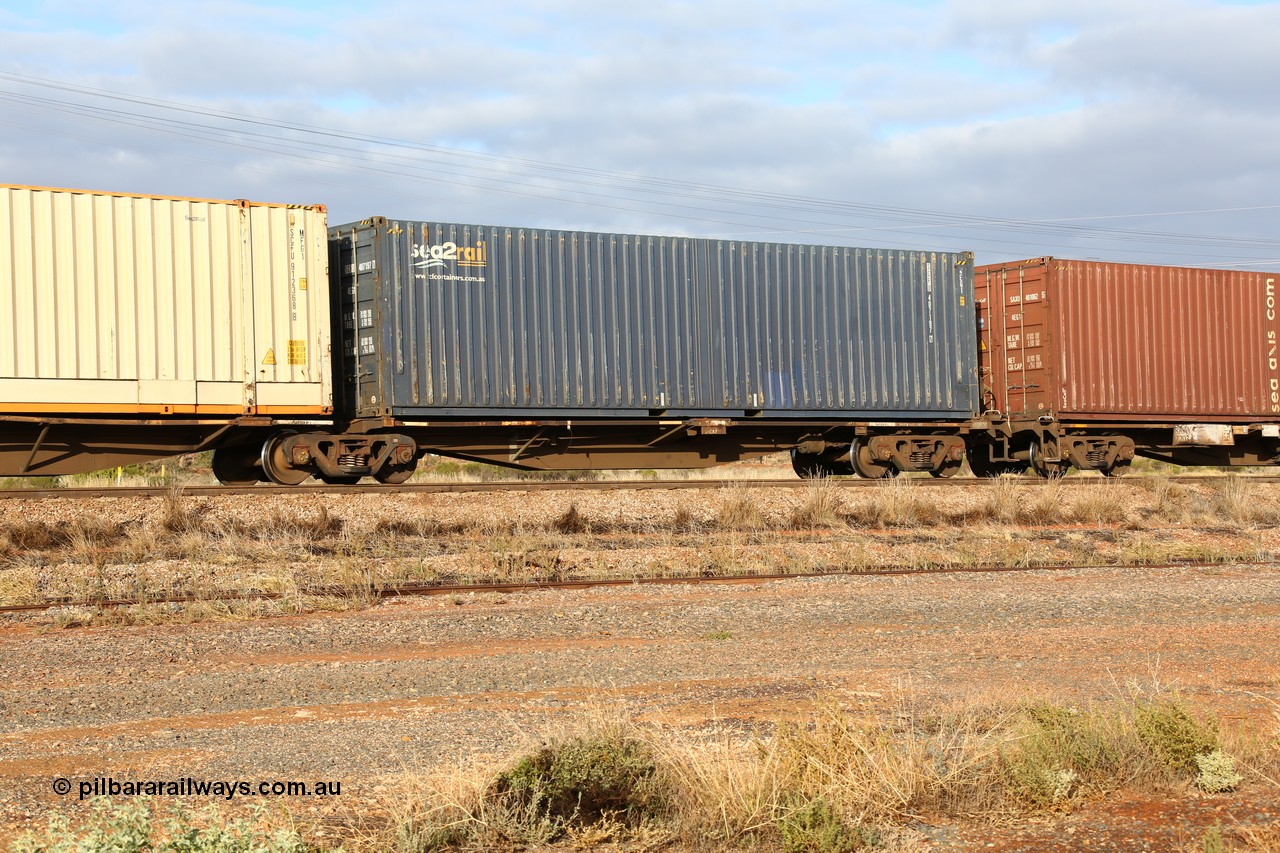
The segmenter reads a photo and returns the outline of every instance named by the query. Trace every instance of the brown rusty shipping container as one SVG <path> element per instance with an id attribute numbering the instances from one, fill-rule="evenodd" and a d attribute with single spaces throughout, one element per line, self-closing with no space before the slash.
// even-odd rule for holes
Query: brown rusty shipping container
<path id="1" fill-rule="evenodd" d="M 984 408 L 1015 418 L 1036 417 L 1088 422 L 1112 421 L 1245 423 L 1280 418 L 1280 368 L 1278 364 L 1276 287 L 1280 274 L 1068 260 L 1047 257 L 978 267 L 975 278 L 980 344 L 979 361 Z"/>

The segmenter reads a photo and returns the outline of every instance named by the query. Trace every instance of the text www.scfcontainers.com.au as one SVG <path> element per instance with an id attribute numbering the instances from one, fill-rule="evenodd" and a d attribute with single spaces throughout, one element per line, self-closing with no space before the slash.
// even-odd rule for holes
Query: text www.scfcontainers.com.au
<path id="1" fill-rule="evenodd" d="M 188 777 L 174 780 L 118 779 L 111 777 L 98 777 L 73 781 L 63 776 L 52 781 L 53 791 L 62 797 L 76 792 L 81 800 L 97 797 L 131 797 L 138 796 L 161 797 L 205 797 L 231 800 L 242 797 L 335 797 L 341 795 L 341 782 L 336 780 L 300 781 L 261 780 L 257 781 L 235 780 L 207 780 Z"/>

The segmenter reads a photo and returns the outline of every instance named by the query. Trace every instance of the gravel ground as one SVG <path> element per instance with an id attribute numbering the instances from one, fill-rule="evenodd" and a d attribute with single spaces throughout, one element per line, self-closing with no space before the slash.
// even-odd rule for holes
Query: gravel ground
<path id="1" fill-rule="evenodd" d="M 868 704 L 1036 694 L 1083 702 L 1115 698 L 1128 682 L 1171 685 L 1229 716 L 1265 720 L 1280 697 L 1280 570 L 1224 567 L 1210 570 L 1108 570 L 800 580 L 731 587 L 630 588 L 467 598 L 460 603 L 431 599 L 398 601 L 368 610 L 243 622 L 51 631 L 24 623 L 0 628 L 0 658 L 6 681 L 0 692 L 0 822 L 11 834 L 51 808 L 71 807 L 76 796 L 58 797 L 49 788 L 57 776 L 79 783 L 96 777 L 343 781 L 341 803 L 293 801 L 288 805 L 302 816 L 371 799 L 378 785 L 400 771 L 476 754 L 505 755 L 526 746 L 559 715 L 615 704 L 633 717 L 696 729 L 711 724 L 749 728 L 807 714 L 817 696 Z M 982 828 L 928 829 L 936 843 L 963 850 Z"/>
<path id="2" fill-rule="evenodd" d="M 6 617 L 0 628 L 0 844 L 56 809 L 77 813 L 79 784 L 96 778 L 342 781 L 342 797 L 275 799 L 305 821 L 359 810 L 406 771 L 467 758 L 515 755 L 560 722 L 600 710 L 696 732 L 767 732 L 780 720 L 809 718 L 816 702 L 830 698 L 871 709 L 1041 695 L 1056 701 L 1104 701 L 1161 684 L 1221 713 L 1225 722 L 1274 726 L 1280 691 L 1280 568 L 1227 563 L 1213 568 L 1126 568 L 901 576 L 849 576 L 724 586 L 621 587 L 582 591 L 391 600 L 374 608 L 240 621 L 217 621 L 61 629 L 51 617 Z M 709 498 L 684 494 L 377 496 L 357 501 L 316 497 L 200 501 L 193 505 L 199 517 L 243 520 L 326 511 L 342 519 L 345 538 L 373 531 L 386 518 L 428 518 L 469 528 L 463 539 L 418 539 L 424 556 L 462 564 L 525 548 L 521 536 L 545 537 L 547 522 L 574 506 L 594 524 L 625 533 L 569 536 L 538 544 L 573 566 L 597 564 L 622 574 L 656 564 L 698 564 L 711 551 L 727 566 L 768 550 L 774 563 L 829 561 L 856 552 L 858 564 L 930 562 L 939 554 L 1080 551 L 1106 557 L 1126 548 L 1175 544 L 1270 556 L 1278 545 L 1273 527 L 1191 524 L 1217 493 L 1186 488 L 1172 517 L 1158 488 L 1125 486 L 1122 522 L 1021 531 L 988 520 L 963 530 L 951 525 L 850 529 L 808 538 L 783 529 L 801 496 L 752 490 Z M 912 827 L 905 843 L 940 849 L 1080 849 L 1161 849 L 1152 839 L 1193 843 L 1212 822 L 1274 823 L 1278 790 L 1258 782 L 1236 794 L 1155 804 L 1121 797 L 1053 822 L 1013 828 L 979 824 Z M 0 575 L 93 579 L 116 573 L 123 584 L 195 572 L 189 560 L 105 564 L 92 542 L 39 560 L 19 553 Z M 120 502 L 14 501 L 0 503 L 0 526 L 91 517 L 151 530 L 165 508 L 153 500 Z M 208 558 L 211 573 L 308 577 L 350 556 L 312 556 L 293 538 L 275 550 L 233 551 Z M 746 495 L 759 504 L 771 529 L 722 535 L 711 528 L 724 502 Z M 932 499 L 953 520 L 985 497 L 953 489 Z M 673 535 L 662 525 L 682 508 L 708 526 L 702 533 Z M 403 547 L 384 556 L 361 551 L 361 566 L 404 563 Z M 1278 499 L 1273 488 L 1252 493 L 1253 505 L 1273 508 Z M 848 512 L 876 496 L 845 496 Z M 67 797 L 51 790 L 60 777 L 74 786 Z"/>

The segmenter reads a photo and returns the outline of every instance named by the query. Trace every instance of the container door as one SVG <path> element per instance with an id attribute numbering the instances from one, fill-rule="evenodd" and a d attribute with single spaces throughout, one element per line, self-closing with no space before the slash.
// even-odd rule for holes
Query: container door
<path id="1" fill-rule="evenodd" d="M 1035 416 L 1051 414 L 1055 411 L 1050 378 L 1052 366 L 1047 355 L 1049 332 L 1050 305 L 1048 301 L 1047 266 L 1022 268 L 1019 272 L 1016 297 L 1011 282 L 1006 294 L 1010 300 L 1018 297 L 1020 304 L 1009 303 L 1007 309 L 1009 320 L 1005 330 L 1006 350 L 1006 362 L 1009 367 L 1011 408 Z"/>
<path id="2" fill-rule="evenodd" d="M 245 286 L 246 352 L 249 365 L 245 404 L 262 413 L 319 412 L 331 406 L 331 389 L 326 378 L 328 355 L 326 256 L 324 215 L 313 209 L 258 205 L 242 207 L 248 273 Z"/>
<path id="3" fill-rule="evenodd" d="M 1003 403 L 1006 414 L 1036 416 L 1053 414 L 1054 408 L 1051 393 L 1048 320 L 1049 316 L 1048 293 L 1045 265 L 1036 265 L 993 271 L 987 274 L 985 313 L 980 307 L 979 318 L 987 320 L 980 330 L 983 363 L 991 369 L 984 381 L 990 380 L 996 407 Z"/>
<path id="4" fill-rule="evenodd" d="M 339 399 L 337 407 L 341 416 L 372 415 L 379 404 L 377 343 L 375 337 L 378 285 L 380 251 L 384 248 L 383 229 L 375 228 L 351 228 L 335 233 L 331 245 L 330 273 L 336 283 L 331 295 L 334 302 L 335 339 L 339 341 L 341 351 L 335 353 L 334 360 L 339 388 L 335 391 Z"/>

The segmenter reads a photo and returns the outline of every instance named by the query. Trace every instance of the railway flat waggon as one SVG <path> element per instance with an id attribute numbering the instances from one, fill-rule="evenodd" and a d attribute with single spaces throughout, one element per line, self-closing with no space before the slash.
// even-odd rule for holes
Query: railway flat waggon
<path id="1" fill-rule="evenodd" d="M 979 475 L 1024 469 L 1028 463 L 1042 476 L 1058 476 L 1069 467 L 1119 474 L 1136 454 L 1185 465 L 1272 465 L 1280 463 L 1280 365 L 1278 347 L 1277 274 L 1042 258 L 977 267 L 976 276 L 983 407 L 994 424 L 987 440 L 970 440 L 970 465 Z"/>
<path id="2" fill-rule="evenodd" d="M 0 185 L 0 328 L 6 330 L 0 348 L 0 476 L 81 473 L 250 439 L 286 419 L 332 418 L 332 392 L 326 215 L 325 208 Z M 251 465 L 251 454 L 244 450 L 221 455 L 219 464 Z"/>
<path id="3" fill-rule="evenodd" d="M 340 424 L 358 453 L 356 434 L 384 434 L 405 459 L 424 450 L 521 468 L 700 467 L 790 448 L 798 471 L 886 476 L 903 470 L 955 474 L 963 460 L 965 429 L 977 410 L 972 254 L 804 245 L 496 227 L 377 218 L 331 228 L 331 272 L 334 281 L 335 335 L 343 344 L 335 359 L 335 405 Z M 310 460 L 343 452 L 317 435 L 290 438 Z M 403 462 L 383 478 L 408 476 Z"/>

